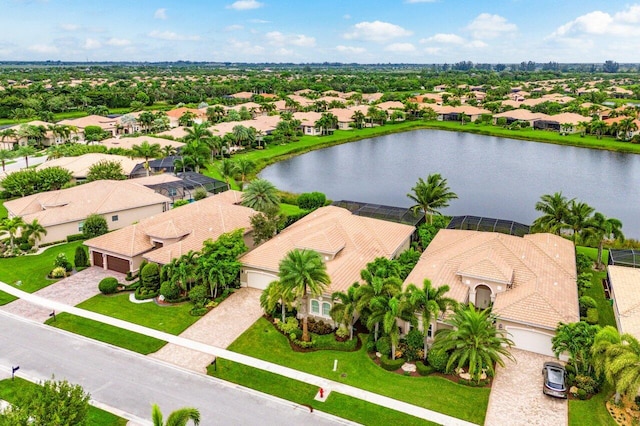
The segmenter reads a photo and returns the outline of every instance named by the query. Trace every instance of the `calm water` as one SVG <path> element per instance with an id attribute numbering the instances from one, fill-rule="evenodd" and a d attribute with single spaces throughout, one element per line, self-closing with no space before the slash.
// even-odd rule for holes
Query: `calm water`
<path id="1" fill-rule="evenodd" d="M 359 141 L 310 152 L 270 166 L 261 172 L 260 176 L 274 183 L 279 189 L 296 192 L 321 191 L 334 200 L 342 199 L 398 206 L 408 206 L 412 203 L 406 196 L 420 176 L 425 178 L 432 173 L 441 173 L 448 181 L 450 188 L 460 196 L 443 212 L 450 215 L 473 215 L 509 219 L 529 224 L 539 215 L 534 208 L 541 195 L 560 191 L 569 198 L 575 197 L 589 204 L 607 216 L 621 219 L 626 237 L 640 238 L 640 155 L 627 154 L 523 141 L 463 133 L 432 130 L 418 130 Z"/>

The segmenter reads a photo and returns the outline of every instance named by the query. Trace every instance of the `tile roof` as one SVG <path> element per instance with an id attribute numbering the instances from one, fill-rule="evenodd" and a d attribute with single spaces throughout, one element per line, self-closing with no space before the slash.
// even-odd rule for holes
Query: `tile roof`
<path id="1" fill-rule="evenodd" d="M 243 265 L 277 273 L 280 260 L 292 249 L 314 249 L 326 255 L 325 259 L 328 273 L 332 282 L 326 292 L 345 291 L 356 281 L 360 280 L 360 271 L 365 268 L 366 264 L 378 257 L 392 258 L 408 239 L 415 230 L 414 226 L 405 225 L 351 214 L 348 210 L 334 206 L 325 206 L 311 213 L 287 228 L 275 237 L 240 258 Z"/>
<path id="2" fill-rule="evenodd" d="M 543 113 L 534 113 L 529 110 L 525 109 L 515 109 L 513 110 L 507 111 L 493 115 L 494 118 L 510 118 L 518 120 L 528 120 L 526 121 L 532 120 L 547 119 L 551 116 Z"/>
<path id="3" fill-rule="evenodd" d="M 496 282 L 505 282 L 512 275 L 512 287 L 496 295 L 493 310 L 502 319 L 554 329 L 559 321 L 574 322 L 579 320 L 574 244 L 569 241 L 551 234 L 534 234 L 521 237 L 489 232 L 442 229 L 435 237 L 405 281 L 405 286 L 409 283 L 421 284 L 425 278 L 429 278 L 434 286 L 449 285 L 450 289 L 447 295 L 462 303 L 469 302 L 469 287 L 462 282 L 461 273 L 466 273 L 479 279 Z"/>
<path id="4" fill-rule="evenodd" d="M 65 189 L 40 193 L 10 201 L 5 202 L 5 206 L 12 215 L 20 216 L 27 222 L 37 219 L 44 227 L 65 223 L 83 220 L 90 214 L 105 214 L 157 204 L 168 203 L 170 199 L 130 180 L 121 181 L 101 180 L 79 185 Z"/>
<path id="5" fill-rule="evenodd" d="M 629 267 L 610 265 L 608 268 L 608 274 L 615 299 L 617 319 L 621 329 L 620 333 L 629 333 L 640 340 L 640 291 L 640 269 Z"/>
<path id="6" fill-rule="evenodd" d="M 155 144 L 159 144 L 161 148 L 168 146 L 176 148 L 184 147 L 184 143 L 178 141 L 150 136 L 139 136 L 135 137 L 131 137 L 109 138 L 98 142 L 108 148 L 117 148 L 132 149 L 133 145 L 140 145 L 146 141 L 151 145 Z"/>
<path id="7" fill-rule="evenodd" d="M 252 209 L 230 203 L 231 195 L 239 198 L 241 193 L 234 191 L 226 191 L 169 211 L 143 219 L 138 223 L 86 241 L 86 245 L 95 249 L 117 253 L 127 257 L 131 257 L 146 253 L 144 257 L 150 261 L 162 264 L 168 263 L 173 259 L 189 252 L 201 250 L 204 242 L 208 239 L 216 240 L 220 235 L 242 228 L 250 230 L 250 219 L 256 212 Z M 151 237 L 160 240 L 182 238 L 178 241 L 166 243 L 163 247 L 153 250 L 154 246 Z"/>
<path id="8" fill-rule="evenodd" d="M 90 153 L 75 157 L 63 157 L 55 159 L 50 159 L 41 164 L 36 167 L 37 170 L 53 167 L 61 167 L 70 171 L 73 177 L 77 179 L 85 179 L 91 167 L 97 163 L 103 161 L 114 161 L 120 163 L 124 174 L 129 176 L 140 160 L 135 160 L 124 156 L 99 153 Z"/>

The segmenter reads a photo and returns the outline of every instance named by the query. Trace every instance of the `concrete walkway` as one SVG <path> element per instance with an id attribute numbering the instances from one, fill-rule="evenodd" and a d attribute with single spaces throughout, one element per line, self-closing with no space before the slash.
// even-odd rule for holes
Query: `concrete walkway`
<path id="1" fill-rule="evenodd" d="M 554 398 L 544 395 L 542 391 L 543 382 L 542 369 L 544 361 L 557 361 L 555 358 L 517 349 L 511 349 L 511 353 L 517 359 L 516 363 L 506 360 L 505 367 L 498 366 L 492 387 L 485 422 L 485 426 L 500 426 L 505 424 L 505 419 L 509 419 L 508 424 L 512 426 L 542 426 L 549 425 L 566 426 L 568 422 L 568 405 L 567 400 Z"/>
<path id="2" fill-rule="evenodd" d="M 261 291 L 257 289 L 247 288 L 241 288 L 178 336 L 190 340 L 225 349 L 255 322 L 263 313 L 259 300 Z M 156 352 L 149 356 L 201 373 L 206 373 L 206 369 L 215 356 L 175 344 L 169 343 Z"/>
<path id="3" fill-rule="evenodd" d="M 0 282 L 0 290 L 35 304 L 61 312 L 65 312 L 163 340 L 176 345 L 183 346 L 201 352 L 286 377 L 336 392 L 417 417 L 447 426 L 468 426 L 472 423 L 430 410 L 361 389 L 279 365 L 275 364 L 206 344 L 190 340 L 110 317 L 81 309 L 43 298 L 35 294 L 29 294 L 7 284 Z"/>
<path id="4" fill-rule="evenodd" d="M 34 293 L 43 298 L 69 305 L 74 306 L 100 293 L 98 289 L 98 285 L 101 280 L 106 277 L 116 277 L 120 282 L 124 282 L 125 275 L 114 271 L 106 271 L 99 267 L 91 267 L 58 281 Z M 22 298 L 0 307 L 1 310 L 39 322 L 47 321 L 52 309 L 32 304 Z"/>

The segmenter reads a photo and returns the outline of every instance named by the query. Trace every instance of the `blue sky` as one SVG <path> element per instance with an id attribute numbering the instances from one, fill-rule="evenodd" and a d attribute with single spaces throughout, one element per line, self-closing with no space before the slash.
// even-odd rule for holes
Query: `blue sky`
<path id="1" fill-rule="evenodd" d="M 299 63 L 328 61 L 370 63 L 402 62 L 419 63 L 451 63 L 466 60 L 475 62 L 510 63 L 531 60 L 539 62 L 600 62 L 611 59 L 621 62 L 640 62 L 640 4 L 613 0 L 417 0 L 112 0 L 0 0 L 0 60 L 141 61 L 187 60 L 200 61 L 289 62 Z"/>

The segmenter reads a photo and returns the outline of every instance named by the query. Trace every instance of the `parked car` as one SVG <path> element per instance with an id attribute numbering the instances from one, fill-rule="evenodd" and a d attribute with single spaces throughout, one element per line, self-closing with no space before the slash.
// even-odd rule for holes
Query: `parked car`
<path id="1" fill-rule="evenodd" d="M 542 369 L 543 379 L 543 393 L 550 396 L 560 398 L 567 398 L 568 394 L 568 391 L 566 383 L 566 370 L 561 364 L 554 362 L 545 362 Z"/>

